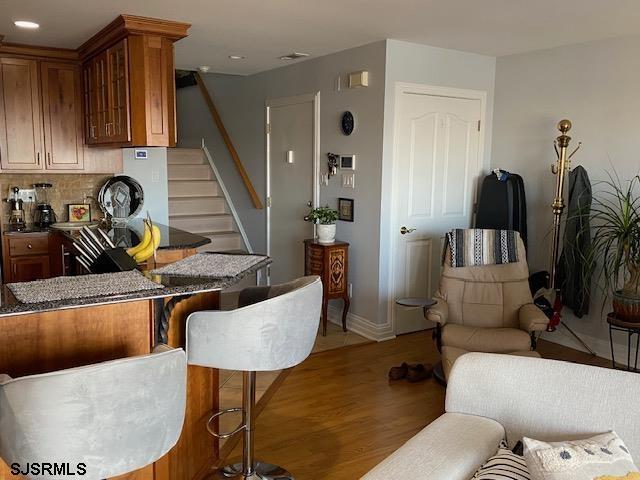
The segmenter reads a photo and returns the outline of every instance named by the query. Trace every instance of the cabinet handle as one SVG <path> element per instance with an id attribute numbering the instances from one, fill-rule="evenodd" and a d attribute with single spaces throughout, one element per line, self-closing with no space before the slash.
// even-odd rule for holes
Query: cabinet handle
<path id="1" fill-rule="evenodd" d="M 13 275 L 14 277 L 15 278 L 11 279 L 15 281 L 17 277 L 17 265 L 15 262 L 13 265 L 12 271 L 13 269 Z"/>
<path id="2" fill-rule="evenodd" d="M 37 152 L 37 165 L 40 165 L 40 152 Z"/>
<path id="3" fill-rule="evenodd" d="M 27 247 L 28 249 L 32 249 L 32 244 L 28 244 Z"/>
<path id="4" fill-rule="evenodd" d="M 91 125 L 90 128 L 90 137 L 95 139 L 96 138 L 96 134 L 95 133 L 96 127 L 95 125 Z"/>
<path id="5" fill-rule="evenodd" d="M 47 154 L 47 159 L 48 165 L 51 165 L 51 154 L 49 151 Z"/>
<path id="6" fill-rule="evenodd" d="M 106 135 L 109 136 L 112 134 L 110 132 L 111 128 L 110 130 L 111 123 L 107 123 L 105 126 L 106 130 Z"/>

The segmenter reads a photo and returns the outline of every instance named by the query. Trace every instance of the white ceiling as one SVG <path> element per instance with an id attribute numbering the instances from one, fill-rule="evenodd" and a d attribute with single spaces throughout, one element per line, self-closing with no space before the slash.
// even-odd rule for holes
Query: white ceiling
<path id="1" fill-rule="evenodd" d="M 181 68 L 193 68 L 199 65 L 210 65 L 213 71 L 238 74 L 250 74 L 284 65 L 277 57 L 295 51 L 306 52 L 315 57 L 387 38 L 391 38 L 442 47 L 498 56 L 617 36 L 640 34 L 640 0 L 314 0 L 0 0 L 0 34 L 6 35 L 4 41 L 75 48 L 121 13 L 169 19 L 191 23 L 190 36 L 176 44 L 176 65 Z M 42 24 L 38 31 L 21 30 L 13 25 L 15 19 L 31 20 Z M 246 55 L 246 60 L 234 61 L 227 58 L 232 54 Z"/>

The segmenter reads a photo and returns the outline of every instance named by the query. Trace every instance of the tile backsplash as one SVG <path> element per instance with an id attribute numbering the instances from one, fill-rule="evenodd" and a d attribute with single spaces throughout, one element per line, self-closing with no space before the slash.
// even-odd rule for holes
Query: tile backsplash
<path id="1" fill-rule="evenodd" d="M 53 185 L 49 197 L 58 221 L 68 221 L 68 204 L 82 203 L 84 195 L 91 196 L 97 198 L 100 188 L 113 175 L 101 174 L 25 174 L 1 173 L 0 178 L 0 196 L 2 207 L 2 224 L 7 224 L 9 216 L 9 205 L 6 201 L 10 187 L 33 188 L 33 184 L 47 182 Z M 31 224 L 37 203 L 25 203 L 26 222 Z M 99 219 L 102 214 L 95 200 L 87 200 L 91 205 L 91 214 L 93 219 Z"/>

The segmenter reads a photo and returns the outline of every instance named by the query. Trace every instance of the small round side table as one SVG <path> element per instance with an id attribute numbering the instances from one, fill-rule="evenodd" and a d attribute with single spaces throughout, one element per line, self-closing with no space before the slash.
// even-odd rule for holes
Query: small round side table
<path id="1" fill-rule="evenodd" d="M 406 298 L 395 299 L 395 303 L 398 305 L 408 307 L 423 308 L 423 313 L 426 319 L 427 313 L 429 308 L 435 305 L 438 302 L 432 299 L 416 297 L 410 297 Z"/>
<path id="2" fill-rule="evenodd" d="M 615 314 L 612 312 L 607 315 L 607 322 L 609 325 L 609 329 L 612 363 L 613 368 L 616 369 L 615 357 L 613 339 L 613 331 L 621 331 L 627 333 L 627 370 L 629 371 L 638 372 L 638 354 L 640 347 L 640 323 L 629 322 L 616 318 Z M 633 370 L 631 366 L 632 340 L 634 335 L 637 335 L 635 351 L 635 357 Z"/>

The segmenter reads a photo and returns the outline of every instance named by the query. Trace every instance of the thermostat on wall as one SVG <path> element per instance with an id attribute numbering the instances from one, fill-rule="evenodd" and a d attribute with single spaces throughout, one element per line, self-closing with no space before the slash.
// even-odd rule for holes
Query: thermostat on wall
<path id="1" fill-rule="evenodd" d="M 135 149 L 134 152 L 134 157 L 135 159 L 144 160 L 148 159 L 148 150 L 144 149 Z"/>
<path id="2" fill-rule="evenodd" d="M 347 154 L 349 155 L 340 155 L 339 166 L 340 169 L 349 170 L 355 170 L 355 165 L 356 155 L 352 154 Z"/>

